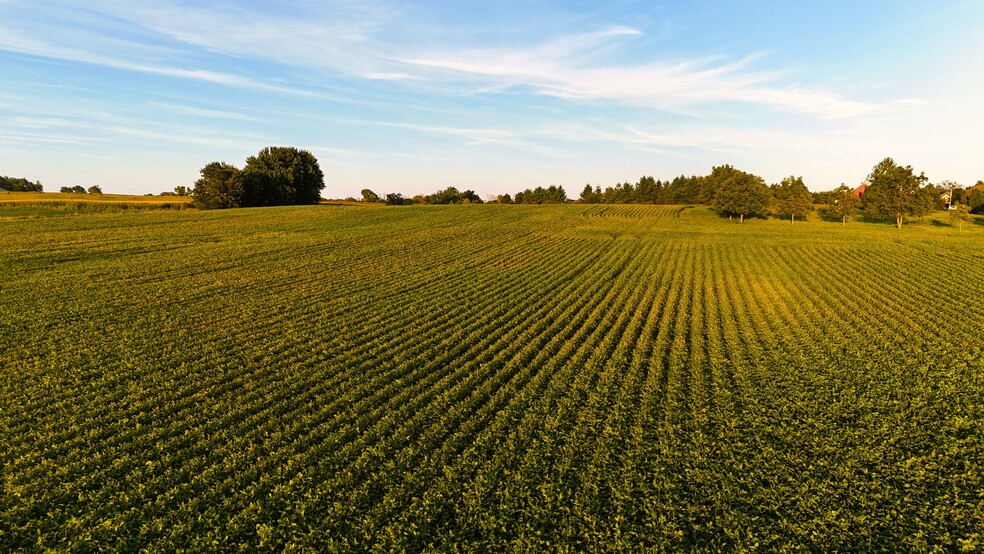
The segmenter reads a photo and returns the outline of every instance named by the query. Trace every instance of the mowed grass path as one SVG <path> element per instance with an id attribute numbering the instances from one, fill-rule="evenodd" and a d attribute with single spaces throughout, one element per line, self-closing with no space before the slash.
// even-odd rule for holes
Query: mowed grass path
<path id="1" fill-rule="evenodd" d="M 245 210 L 117 213 L 0 222 L 6 239 L 0 244 L 0 462 L 0 550 L 387 550 L 539 551 L 741 550 L 978 550 L 984 548 L 984 243 L 984 227 L 917 224 L 898 231 L 889 225 L 767 221 L 727 222 L 702 209 L 654 206 L 325 206 Z"/>

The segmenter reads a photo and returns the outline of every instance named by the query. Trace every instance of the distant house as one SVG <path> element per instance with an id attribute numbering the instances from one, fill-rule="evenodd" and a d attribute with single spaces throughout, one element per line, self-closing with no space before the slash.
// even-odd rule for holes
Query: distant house
<path id="1" fill-rule="evenodd" d="M 0 194 L 8 194 L 11 192 L 1 187 L 0 188 Z"/>
<path id="2" fill-rule="evenodd" d="M 859 197 L 864 194 L 864 193 L 869 187 L 869 185 L 866 181 L 852 191 L 853 196 Z"/>

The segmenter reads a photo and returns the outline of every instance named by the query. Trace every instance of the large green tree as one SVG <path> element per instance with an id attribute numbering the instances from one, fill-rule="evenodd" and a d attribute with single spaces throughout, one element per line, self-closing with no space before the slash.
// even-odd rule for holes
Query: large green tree
<path id="1" fill-rule="evenodd" d="M 967 190 L 964 195 L 972 213 L 980 213 L 984 212 L 984 184 L 979 181 L 977 185 Z"/>
<path id="2" fill-rule="evenodd" d="M 781 183 L 772 186 L 775 210 L 778 215 L 789 216 L 792 223 L 798 215 L 803 216 L 814 208 L 812 196 L 804 184 L 802 177 L 789 176 L 783 179 Z"/>
<path id="3" fill-rule="evenodd" d="M 704 186 L 705 198 L 709 199 L 715 211 L 722 215 L 733 216 L 738 216 L 742 223 L 747 216 L 760 215 L 765 215 L 771 200 L 771 194 L 763 179 L 758 176 L 738 170 L 729 165 L 713 167 L 711 174 L 705 178 Z"/>
<path id="4" fill-rule="evenodd" d="M 268 147 L 260 151 L 257 155 L 249 157 L 242 172 L 243 193 L 242 198 L 242 206 L 265 206 L 315 204 L 319 203 L 324 185 L 324 177 L 317 160 L 310 152 L 292 147 Z"/>
<path id="5" fill-rule="evenodd" d="M 223 162 L 214 162 L 207 164 L 200 172 L 202 177 L 197 180 L 191 193 L 194 206 L 200 209 L 219 209 L 239 207 L 242 201 L 243 187 L 240 170 L 234 166 Z"/>
<path id="6" fill-rule="evenodd" d="M 831 198 L 830 211 L 835 214 L 841 219 L 842 225 L 846 225 L 848 218 L 858 213 L 860 204 L 860 198 L 854 194 L 852 189 L 843 184 L 831 192 Z"/>
<path id="7" fill-rule="evenodd" d="M 931 212 L 936 204 L 937 194 L 935 187 L 929 185 L 923 186 L 927 179 L 923 173 L 916 176 L 911 166 L 899 166 L 892 158 L 888 157 L 874 166 L 868 177 L 869 186 L 861 198 L 862 209 L 871 217 L 882 218 L 894 218 L 897 227 L 901 229 L 905 218 L 923 216 Z"/>

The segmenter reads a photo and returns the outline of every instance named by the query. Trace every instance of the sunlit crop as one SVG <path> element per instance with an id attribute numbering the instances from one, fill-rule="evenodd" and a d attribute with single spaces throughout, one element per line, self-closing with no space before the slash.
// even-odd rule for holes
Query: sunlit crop
<path id="1" fill-rule="evenodd" d="M 0 221 L 5 237 L 0 246 L 0 463 L 0 549 L 150 550 L 511 551 L 769 550 L 882 551 L 984 550 L 984 226 L 905 226 L 752 220 L 739 225 L 700 209 L 665 206 L 464 206 L 319 206 L 207 212 L 163 211 Z"/>

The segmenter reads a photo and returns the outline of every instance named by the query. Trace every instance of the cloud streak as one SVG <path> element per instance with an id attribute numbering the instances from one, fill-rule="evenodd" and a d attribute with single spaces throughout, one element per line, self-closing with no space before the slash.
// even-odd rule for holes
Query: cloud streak
<path id="1" fill-rule="evenodd" d="M 874 111 L 877 107 L 867 103 L 845 99 L 834 93 L 778 84 L 780 74 L 753 70 L 750 65 L 761 55 L 755 54 L 734 62 L 724 63 L 715 58 L 672 63 L 662 62 L 637 65 L 606 65 L 603 60 L 595 60 L 594 52 L 611 47 L 610 41 L 640 36 L 641 32 L 625 28 L 617 28 L 606 31 L 567 37 L 529 49 L 463 50 L 453 53 L 433 53 L 424 56 L 403 59 L 408 65 L 435 71 L 430 78 L 465 79 L 495 83 L 505 87 L 529 87 L 541 94 L 573 100 L 606 100 L 673 111 L 703 103 L 726 102 L 755 104 L 832 119 L 857 116 Z"/>
<path id="2" fill-rule="evenodd" d="M 487 49 L 446 42 L 439 48 L 413 49 L 395 30 L 411 24 L 398 10 L 384 3 L 335 2 L 326 4 L 301 4 L 296 13 L 259 13 L 245 6 L 190 6 L 152 0 L 145 2 L 96 2 L 85 16 L 87 27 L 73 28 L 65 22 L 76 12 L 70 7 L 48 7 L 58 16 L 44 33 L 24 33 L 10 24 L 0 32 L 0 49 L 242 89 L 315 97 L 319 94 L 290 84 L 262 81 L 220 66 L 211 56 L 266 60 L 288 68 L 301 66 L 327 72 L 321 82 L 331 81 L 331 74 L 408 87 L 426 86 L 431 93 L 474 94 L 520 90 L 576 102 L 608 101 L 675 112 L 717 103 L 751 104 L 829 119 L 849 118 L 875 111 L 878 106 L 827 91 L 783 83 L 781 72 L 756 70 L 753 63 L 763 55 L 754 53 L 739 59 L 701 58 L 678 60 L 653 60 L 632 65 L 618 62 L 618 55 L 646 36 L 641 29 L 618 25 L 562 35 L 529 44 Z M 121 26 L 140 30 L 128 36 L 120 33 Z M 432 42 L 442 43 L 438 35 Z"/>

